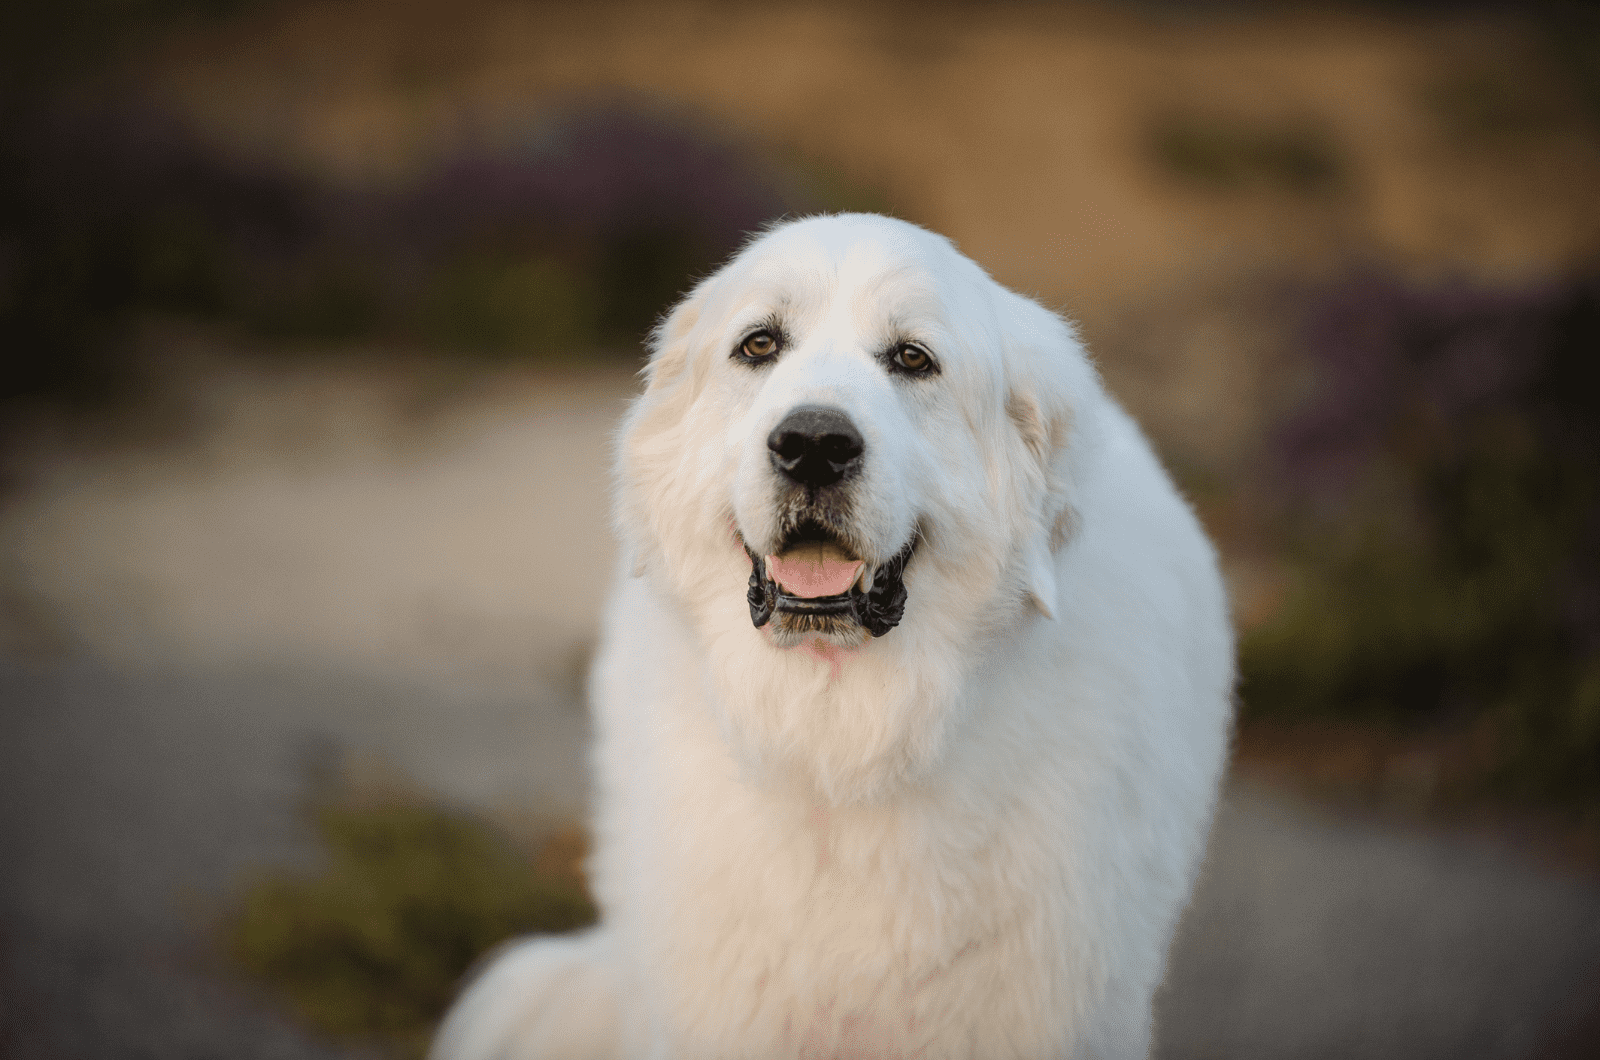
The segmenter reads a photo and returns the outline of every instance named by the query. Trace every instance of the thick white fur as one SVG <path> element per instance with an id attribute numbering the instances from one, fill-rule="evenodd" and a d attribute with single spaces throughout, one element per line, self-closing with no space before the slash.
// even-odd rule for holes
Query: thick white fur
<path id="1" fill-rule="evenodd" d="M 1233 639 L 1213 551 L 1133 422 L 1106 394 L 1068 324 L 998 284 L 941 237 L 885 217 L 850 215 L 806 219 L 770 230 L 694 290 L 657 331 L 645 389 L 621 429 L 617 512 L 626 558 L 611 597 L 591 689 L 598 730 L 595 885 L 603 924 L 577 939 L 518 942 L 471 985 L 440 1031 L 435 1060 L 554 1057 L 714 1058 L 1139 1058 L 1150 1052 L 1152 996 L 1203 851 L 1226 753 L 1233 674 Z M 818 402 L 843 408 L 866 439 L 856 518 L 867 563 L 883 562 L 916 532 L 924 535 L 905 575 L 908 603 L 900 626 L 849 654 L 783 649 L 752 625 L 744 594 L 750 564 L 733 530 L 762 554 L 776 547 L 767 433 L 792 406 Z M 730 357 L 746 333 L 776 315 L 790 338 L 775 364 L 753 368 Z M 881 351 L 900 338 L 920 340 L 937 358 L 939 374 L 916 379 L 887 372 Z"/>

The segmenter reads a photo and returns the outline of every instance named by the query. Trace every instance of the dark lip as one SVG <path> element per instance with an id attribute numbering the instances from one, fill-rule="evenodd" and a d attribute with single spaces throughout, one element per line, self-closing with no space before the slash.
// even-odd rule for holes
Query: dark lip
<path id="1" fill-rule="evenodd" d="M 746 597 L 754 626 L 761 629 L 777 613 L 852 618 L 874 637 L 881 637 L 897 626 L 903 617 L 906 595 L 903 579 L 905 567 L 914 553 L 920 535 L 914 533 L 900 552 L 878 568 L 874 575 L 872 592 L 866 594 L 854 586 L 846 593 L 826 597 L 804 598 L 785 593 L 767 574 L 763 558 L 757 555 L 740 536 L 740 542 L 753 564 Z M 792 538 L 785 541 L 785 549 L 797 542 Z"/>

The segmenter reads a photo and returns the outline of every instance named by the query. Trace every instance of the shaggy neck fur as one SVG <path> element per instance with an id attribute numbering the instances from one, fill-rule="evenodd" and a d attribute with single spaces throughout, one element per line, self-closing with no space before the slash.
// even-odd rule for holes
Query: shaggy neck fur
<path id="1" fill-rule="evenodd" d="M 939 766 L 949 732 L 972 710 L 969 678 L 996 639 L 1022 623 L 1042 620 L 1025 606 L 1020 574 L 1001 564 L 1018 565 L 1021 557 L 985 557 L 976 549 L 963 552 L 959 572 L 941 570 L 936 554 L 919 559 L 907 576 L 908 620 L 884 637 L 832 654 L 777 647 L 752 625 L 739 588 L 744 566 L 730 548 L 720 562 L 710 551 L 669 567 L 659 552 L 644 576 L 694 631 L 707 693 L 703 704 L 754 784 L 806 791 L 815 802 L 831 806 L 878 803 L 929 777 Z M 940 616 L 938 622 L 919 620 L 913 608 Z M 972 592 L 975 572 L 990 590 Z"/>

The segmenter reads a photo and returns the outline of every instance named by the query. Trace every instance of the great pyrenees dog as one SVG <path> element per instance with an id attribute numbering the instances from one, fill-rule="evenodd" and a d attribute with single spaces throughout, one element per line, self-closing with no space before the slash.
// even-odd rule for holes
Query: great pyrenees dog
<path id="1" fill-rule="evenodd" d="M 601 926 L 575 937 L 517 941 L 479 973 L 446 1020 L 432 1049 L 435 1060 L 626 1058 L 633 1060 L 1144 1058 L 1152 1046 L 1152 998 L 1203 853 L 1227 751 L 1234 672 L 1231 623 L 1213 549 L 1133 421 L 1108 395 L 1067 322 L 998 284 L 945 239 L 897 219 L 848 214 L 804 219 L 770 229 L 692 291 L 656 329 L 644 388 L 620 430 L 615 511 L 623 552 L 590 685 L 597 732 L 593 878 Z"/>

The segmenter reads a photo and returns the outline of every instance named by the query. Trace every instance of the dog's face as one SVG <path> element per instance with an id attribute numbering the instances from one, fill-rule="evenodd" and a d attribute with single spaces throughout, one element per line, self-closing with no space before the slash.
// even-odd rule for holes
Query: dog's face
<path id="1" fill-rule="evenodd" d="M 800 774 L 833 801 L 868 798 L 933 763 L 960 705 L 962 683 L 993 642 L 1056 608 L 1053 555 L 1072 534 L 1074 478 L 1081 476 L 1102 394 L 1087 361 L 1062 320 L 1001 287 L 939 236 L 887 218 L 850 214 L 789 223 L 761 237 L 691 293 L 658 330 L 646 389 L 624 425 L 619 523 L 637 572 L 677 604 L 708 652 L 724 730 L 748 763 Z"/>

